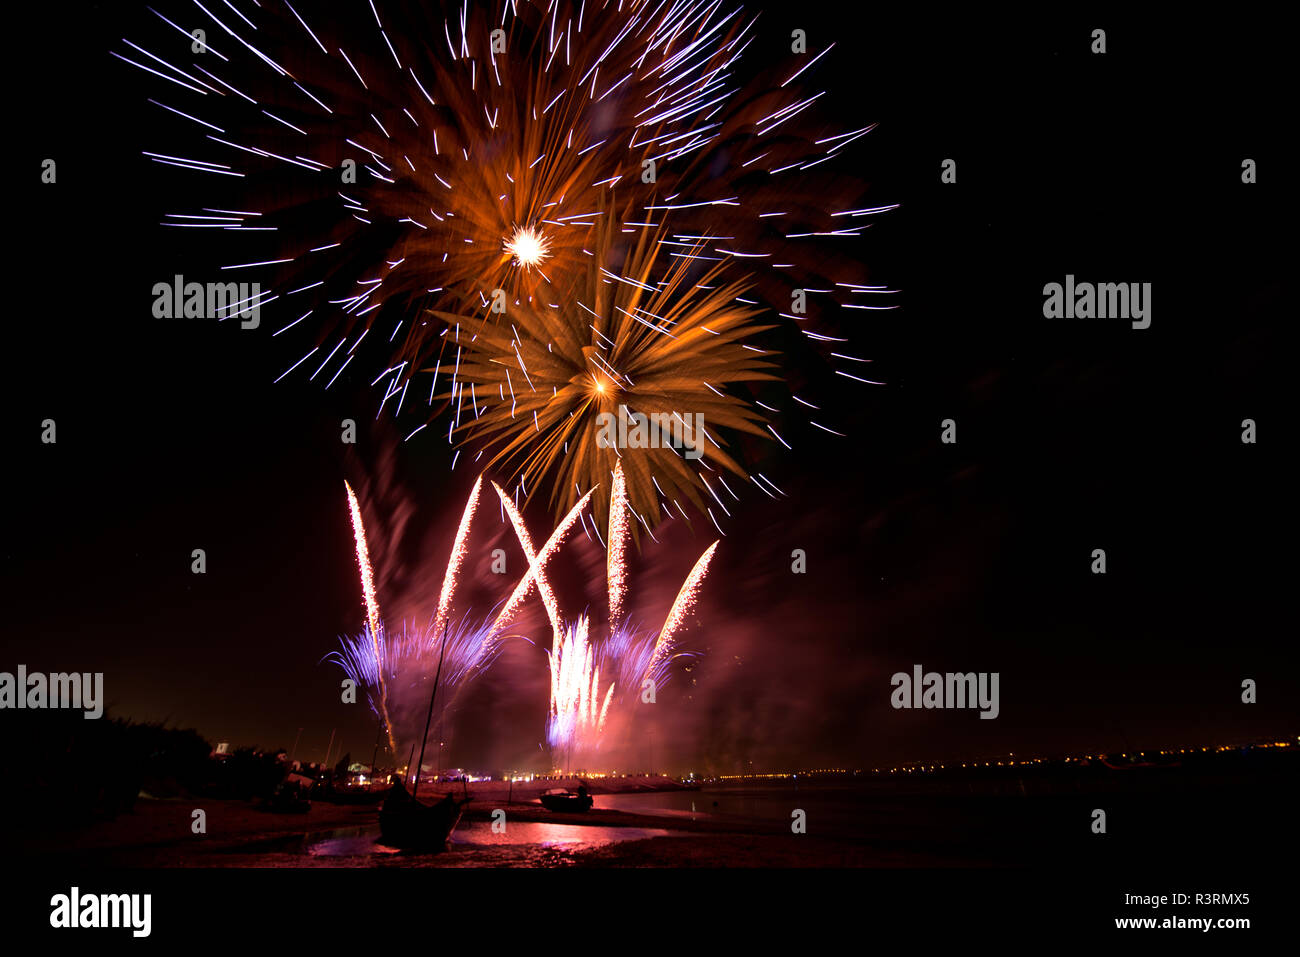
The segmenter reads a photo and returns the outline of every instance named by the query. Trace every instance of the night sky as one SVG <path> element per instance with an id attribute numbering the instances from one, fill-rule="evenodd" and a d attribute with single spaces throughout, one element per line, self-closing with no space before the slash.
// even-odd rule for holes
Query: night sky
<path id="1" fill-rule="evenodd" d="M 775 49 L 793 26 L 841 39 L 820 81 L 846 125 L 881 124 L 850 153 L 874 204 L 900 203 L 854 247 L 878 281 L 903 290 L 897 312 L 864 313 L 851 335 L 883 387 L 834 380 L 814 365 L 793 370 L 832 398 L 840 439 L 790 421 L 784 434 L 793 452 L 759 442 L 749 454 L 788 498 L 778 503 L 750 489 L 735 507 L 684 646 L 703 654 L 665 693 L 654 739 L 634 760 L 674 771 L 778 770 L 1223 744 L 1295 735 L 1298 685 L 1290 588 L 1294 554 L 1294 425 L 1282 402 L 1294 371 L 1282 330 L 1293 316 L 1279 234 L 1288 166 L 1279 144 L 1281 53 L 1229 25 L 1148 28 L 1111 17 L 1105 57 L 1086 51 L 1094 16 L 877 18 L 843 23 L 822 3 L 767 11 L 760 36 Z M 146 162 L 139 152 L 167 141 L 146 83 L 106 51 L 148 15 L 116 2 L 92 6 L 71 35 L 61 6 L 26 6 L 12 36 L 66 36 L 63 54 L 11 100 L 12 161 L 22 217 L 10 215 L 9 321 L 5 338 L 4 621 L 0 670 L 104 671 L 110 715 L 196 728 L 213 742 L 289 748 L 302 727 L 298 758 L 320 760 L 335 727 L 335 745 L 368 762 L 376 725 L 367 711 L 338 703 L 339 671 L 319 661 L 363 616 L 342 482 L 351 480 L 379 526 L 381 501 L 411 511 L 406 540 L 372 544 L 400 609 L 434 594 L 472 473 L 435 431 L 403 445 L 412 424 L 377 421 L 371 368 L 350 369 L 328 392 L 300 377 L 271 384 L 297 357 L 269 337 L 285 316 L 268 306 L 260 329 L 151 318 L 152 285 L 178 272 L 202 278 L 231 254 L 156 225 L 193 177 Z M 544 652 L 520 646 L 464 702 L 449 763 L 484 770 L 539 762 L 546 697 Z M 1000 672 L 1001 717 L 982 722 L 973 711 L 893 711 L 889 676 L 920 663 L 928 670 Z M 1153 283 L 1153 324 L 1042 318 L 1042 286 L 1070 273 L 1082 280 Z M 638 613 L 662 616 L 694 559 L 717 536 L 705 518 L 689 530 L 677 522 L 632 561 Z M 600 598 L 600 583 L 584 579 L 594 557 L 582 535 L 559 579 L 577 609 Z M 537 538 L 552 527 L 542 501 L 525 512 Z M 42 158 L 58 159 L 58 184 L 39 185 Z M 1241 679 L 1259 681 L 1259 704 L 1240 703 Z M 358 421 L 358 445 L 339 442 L 340 420 Z M 1259 184 L 1240 183 L 1242 158 L 1258 161 Z M 207 575 L 190 574 L 191 549 L 207 550 Z M 1258 422 L 1258 445 L 1240 443 L 1242 418 Z M 958 183 L 939 183 L 945 157 L 958 159 Z M 40 444 L 42 419 L 57 420 L 57 445 Z M 942 419 L 957 420 L 957 445 L 940 444 Z M 1090 574 L 1092 549 L 1106 549 L 1108 574 Z M 807 575 L 790 573 L 793 548 L 807 551 Z"/>

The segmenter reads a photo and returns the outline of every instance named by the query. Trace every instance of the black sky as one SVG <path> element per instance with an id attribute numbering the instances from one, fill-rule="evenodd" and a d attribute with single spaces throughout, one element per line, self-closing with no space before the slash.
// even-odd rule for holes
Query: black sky
<path id="1" fill-rule="evenodd" d="M 1140 24 L 1118 16 L 884 15 L 850 21 L 821 3 L 766 11 L 759 36 L 773 51 L 795 25 L 839 41 L 822 76 L 845 119 L 881 124 L 853 155 L 879 203 L 900 203 L 858 246 L 880 281 L 902 289 L 902 310 L 865 317 L 854 341 L 885 387 L 817 380 L 849 439 L 790 425 L 791 453 L 767 456 L 764 472 L 790 496 L 780 504 L 751 493 L 735 508 L 688 643 L 706 654 L 670 698 L 658 760 L 675 768 L 873 766 L 900 761 L 1223 743 L 1296 732 L 1296 658 L 1289 596 L 1294 560 L 1294 428 L 1282 403 L 1291 386 L 1283 183 L 1280 30 Z M 425 554 L 444 555 L 471 476 L 438 440 L 392 447 L 405 431 L 374 423 L 373 374 L 346 374 L 329 394 L 301 380 L 270 384 L 294 359 L 270 340 L 272 317 L 257 331 L 151 318 L 151 284 L 213 261 L 156 225 L 184 175 L 144 161 L 138 151 L 164 139 L 142 83 L 106 51 L 147 16 L 127 4 L 101 4 L 73 23 L 55 6 L 23 9 L 15 37 L 59 37 L 64 50 L 11 104 L 18 214 L 11 217 L 10 321 L 4 343 L 6 508 L 0 669 L 104 671 L 113 714 L 196 727 L 212 740 L 287 747 L 302 729 L 299 757 L 321 758 L 333 727 L 352 755 L 367 761 L 374 722 L 337 702 L 338 673 L 317 661 L 359 623 L 359 598 L 342 488 L 386 463 L 419 520 L 408 575 Z M 502 677 L 467 704 L 457 763 L 501 766 L 535 754 L 546 690 L 533 678 Z M 891 710 L 889 676 L 918 662 L 937 671 L 1000 671 L 1002 716 Z M 1043 319 L 1041 287 L 1064 278 L 1153 283 L 1153 326 Z M 712 538 L 706 521 L 643 553 L 647 600 L 668 591 Z M 1109 54 L 1090 56 L 1086 38 L 1094 25 L 1108 27 Z M 363 425 L 355 450 L 338 442 L 343 417 Z M 38 183 L 43 157 L 58 159 L 58 185 Z M 1260 681 L 1260 704 L 1240 704 L 1240 681 Z M 1107 549 L 1108 575 L 1089 574 L 1091 550 Z M 958 184 L 939 184 L 939 163 L 958 159 Z M 1259 162 L 1259 184 L 1240 184 L 1242 158 Z M 1240 421 L 1257 420 L 1259 445 L 1240 444 Z M 208 574 L 190 574 L 190 549 L 207 550 Z M 957 446 L 939 444 L 943 418 L 958 421 Z M 808 575 L 790 574 L 791 549 L 807 550 Z M 39 443 L 43 418 L 58 421 L 58 445 Z"/>

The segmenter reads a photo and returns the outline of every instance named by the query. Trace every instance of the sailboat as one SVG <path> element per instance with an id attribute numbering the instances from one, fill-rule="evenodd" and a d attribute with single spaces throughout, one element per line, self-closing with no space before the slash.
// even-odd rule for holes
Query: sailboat
<path id="1" fill-rule="evenodd" d="M 402 783 L 398 781 L 388 792 L 380 813 L 381 844 L 406 850 L 434 853 L 444 850 L 449 836 L 459 822 L 466 800 L 459 800 L 450 792 L 435 804 L 426 804 L 408 792 Z"/>
<path id="2" fill-rule="evenodd" d="M 447 630 L 445 626 L 437 671 L 431 697 L 425 732 L 412 791 L 408 792 L 402 780 L 397 781 L 386 795 L 380 814 L 381 843 L 404 850 L 429 853 L 435 853 L 445 850 L 447 840 L 459 821 L 465 805 L 469 803 L 468 795 L 460 801 L 450 792 L 437 802 L 430 804 L 418 800 L 419 779 L 446 646 Z"/>
<path id="3" fill-rule="evenodd" d="M 565 789 L 551 789 L 543 792 L 539 797 L 540 803 L 549 810 L 559 812 L 586 812 L 593 806 L 594 802 L 584 782 L 576 791 Z"/>

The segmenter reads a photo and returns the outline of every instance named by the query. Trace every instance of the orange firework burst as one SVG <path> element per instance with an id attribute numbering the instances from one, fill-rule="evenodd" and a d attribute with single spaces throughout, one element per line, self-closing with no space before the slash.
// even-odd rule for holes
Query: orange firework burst
<path id="1" fill-rule="evenodd" d="M 171 231 L 214 230 L 238 244 L 221 268 L 260 282 L 261 290 L 240 308 L 282 311 L 272 326 L 295 353 L 282 376 L 301 373 L 328 386 L 381 352 L 383 405 L 399 414 L 455 367 L 444 348 L 448 332 L 425 308 L 463 314 L 485 306 L 498 292 L 540 310 L 562 302 L 577 282 L 600 281 L 599 267 L 615 270 L 593 243 L 619 192 L 619 232 L 658 231 L 669 214 L 678 231 L 662 239 L 684 254 L 700 242 L 709 256 L 753 269 L 754 297 L 801 331 L 839 375 L 867 383 L 860 356 L 813 328 L 849 309 L 893 308 L 887 287 L 872 284 L 851 243 L 887 205 L 866 206 L 861 184 L 831 164 L 871 131 L 871 123 L 836 132 L 817 116 L 822 93 L 807 89 L 833 46 L 764 59 L 759 75 L 741 91 L 735 65 L 755 46 L 757 18 L 734 0 L 497 0 L 481 4 L 377 0 L 353 5 L 267 4 L 238 13 L 229 5 L 199 5 L 197 16 L 212 42 L 195 45 L 179 12 L 150 8 L 158 35 L 125 39 L 114 57 L 145 75 L 167 137 L 144 154 L 187 182 L 181 209 L 165 214 Z M 630 491 L 641 515 L 650 504 L 639 486 Z"/>
<path id="2" fill-rule="evenodd" d="M 614 250 L 616 231 L 606 225 L 597 238 L 598 262 L 624 261 L 620 271 L 602 266 L 573 277 L 554 302 L 513 302 L 501 316 L 488 309 L 475 318 L 439 313 L 454 329 L 451 343 L 459 349 L 456 379 L 446 397 L 457 404 L 461 438 L 494 451 L 490 465 L 511 468 L 527 488 L 549 485 L 551 507 L 561 515 L 592 487 L 595 520 L 603 526 L 607 520 L 615 465 L 622 462 L 627 502 L 646 529 L 686 499 L 703 512 L 725 480 L 716 471 L 712 481 L 697 469 L 723 469 L 747 479 L 746 471 L 728 449 L 727 432 L 742 432 L 766 438 L 763 417 L 734 389 L 737 385 L 775 378 L 771 354 L 745 343 L 745 338 L 767 328 L 753 322 L 757 310 L 736 300 L 744 292 L 744 281 L 727 279 L 723 262 L 703 270 L 691 255 L 678 255 L 663 267 L 662 230 L 642 232 L 631 249 Z"/>
<path id="3" fill-rule="evenodd" d="M 745 59 L 747 50 L 769 49 L 741 0 L 376 0 L 363 4 L 200 5 L 182 15 L 163 0 L 147 19 L 158 35 L 125 37 L 113 55 L 150 84 L 148 101 L 169 124 L 143 154 L 183 184 L 178 206 L 163 219 L 172 234 L 226 236 L 234 245 L 219 267 L 226 278 L 257 281 L 238 315 L 267 309 L 274 342 L 293 343 L 277 382 L 293 374 L 330 386 L 353 375 L 383 390 L 378 411 L 424 418 L 407 436 L 444 434 L 488 452 L 532 493 L 543 486 L 557 517 L 590 490 L 597 524 L 608 516 L 614 463 L 621 459 L 635 525 L 650 530 L 668 514 L 706 513 L 720 532 L 737 475 L 774 498 L 781 493 L 760 473 L 748 474 L 743 433 L 789 445 L 755 405 L 775 415 L 819 416 L 822 372 L 879 385 L 844 333 L 849 310 L 896 309 L 890 288 L 874 283 L 854 242 L 889 205 L 868 205 L 862 181 L 836 164 L 875 124 L 829 121 L 822 90 L 810 88 L 835 44 Z M 600 445 L 601 416 L 631 435 L 641 415 L 675 431 L 670 448 Z M 807 395 L 757 395 L 759 380 L 784 378 L 782 367 L 803 369 Z M 749 336 L 779 326 L 781 367 L 774 362 Z M 197 18 L 211 41 L 195 44 L 187 17 Z M 448 428 L 429 427 L 450 409 Z"/>

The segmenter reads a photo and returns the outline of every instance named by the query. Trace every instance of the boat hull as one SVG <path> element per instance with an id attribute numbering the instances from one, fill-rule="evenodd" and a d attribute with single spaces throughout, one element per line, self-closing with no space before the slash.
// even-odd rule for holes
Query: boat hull
<path id="1" fill-rule="evenodd" d="M 575 795 L 549 795 L 543 794 L 539 798 L 542 805 L 550 811 L 583 813 L 589 810 L 594 804 L 593 798 L 589 795 L 583 796 Z"/>
<path id="2" fill-rule="evenodd" d="M 405 850 L 427 853 L 435 853 L 445 850 L 448 838 L 460 820 L 466 801 L 458 801 L 450 795 L 434 804 L 430 805 L 419 801 L 407 792 L 403 786 L 397 784 L 389 792 L 380 811 L 381 844 Z"/>

